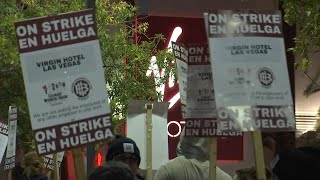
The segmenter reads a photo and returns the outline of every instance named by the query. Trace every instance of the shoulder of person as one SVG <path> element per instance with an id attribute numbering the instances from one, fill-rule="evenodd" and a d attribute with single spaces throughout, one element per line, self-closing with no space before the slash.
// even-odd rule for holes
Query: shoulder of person
<path id="1" fill-rule="evenodd" d="M 175 157 L 175 158 L 170 160 L 162 165 L 163 166 L 168 167 L 175 166 L 180 163 L 186 161 L 190 161 L 183 156 L 177 156 L 179 157 Z"/>
<path id="2" fill-rule="evenodd" d="M 232 180 L 232 177 L 228 174 L 222 170 L 218 167 L 216 167 L 216 172 L 217 180 Z"/>
<path id="3" fill-rule="evenodd" d="M 166 180 L 170 178 L 170 174 L 172 174 L 167 170 L 171 168 L 169 166 L 168 168 L 168 163 L 170 162 L 168 162 L 166 163 L 165 164 L 160 166 L 160 167 L 156 172 L 154 179 L 155 180 Z"/>

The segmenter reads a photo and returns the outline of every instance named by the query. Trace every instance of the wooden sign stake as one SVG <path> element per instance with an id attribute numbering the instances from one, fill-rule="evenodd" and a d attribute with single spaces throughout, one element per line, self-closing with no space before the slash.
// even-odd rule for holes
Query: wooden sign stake
<path id="1" fill-rule="evenodd" d="M 55 180 L 60 180 L 59 168 L 58 159 L 58 154 L 56 153 L 53 154 L 54 164 L 54 174 Z"/>
<path id="2" fill-rule="evenodd" d="M 147 180 L 152 180 L 153 178 L 152 161 L 152 115 L 153 105 L 148 103 L 146 105 L 147 112 L 146 113 L 146 138 L 147 136 L 146 145 L 146 156 L 147 174 Z"/>
<path id="3" fill-rule="evenodd" d="M 73 159 L 76 175 L 76 179 L 79 180 L 86 180 L 85 172 L 84 168 L 84 164 L 83 161 L 81 148 L 75 148 L 77 149 L 73 149 Z"/>
<path id="4" fill-rule="evenodd" d="M 46 175 L 47 175 L 48 178 L 51 179 L 51 175 L 52 171 L 50 170 L 49 170 Z"/>
<path id="5" fill-rule="evenodd" d="M 216 180 L 216 168 L 217 152 L 217 138 L 215 137 L 211 138 L 209 139 L 211 139 L 210 146 L 210 150 L 209 163 L 210 161 L 209 168 L 209 180 Z"/>
<path id="6" fill-rule="evenodd" d="M 262 141 L 261 132 L 260 130 L 257 130 L 253 131 L 253 138 L 254 148 L 255 160 L 256 166 L 257 180 L 266 180 L 266 174 L 264 160 L 263 148 Z"/>
<path id="7" fill-rule="evenodd" d="M 8 180 L 11 180 L 12 178 L 12 172 L 13 171 L 9 170 L 8 175 Z"/>

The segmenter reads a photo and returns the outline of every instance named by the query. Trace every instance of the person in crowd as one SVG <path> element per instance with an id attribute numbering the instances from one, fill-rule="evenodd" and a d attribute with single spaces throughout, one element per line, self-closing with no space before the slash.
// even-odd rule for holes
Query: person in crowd
<path id="1" fill-rule="evenodd" d="M 265 168 L 270 172 L 272 172 L 272 170 L 275 164 L 276 163 L 275 158 L 279 149 L 277 146 L 276 138 L 274 134 L 264 134 L 262 139 L 263 141 L 263 150 L 264 156 Z"/>
<path id="2" fill-rule="evenodd" d="M 22 167 L 22 162 L 24 155 L 24 151 L 22 145 L 21 147 L 21 143 L 17 138 L 16 151 L 16 160 L 15 158 L 16 162 L 15 167 L 13 168 L 11 172 L 12 178 L 12 180 L 20 180 L 22 177 L 24 173 L 24 169 Z"/>
<path id="3" fill-rule="evenodd" d="M 256 171 L 254 167 L 252 168 L 248 168 L 240 169 L 236 171 L 236 174 L 233 179 L 236 180 L 254 180 L 258 179 L 256 177 Z"/>
<path id="4" fill-rule="evenodd" d="M 24 168 L 22 168 L 21 162 L 18 162 L 12 170 L 11 174 L 12 176 L 12 180 L 19 180 L 23 178 L 24 174 Z"/>
<path id="5" fill-rule="evenodd" d="M 136 175 L 136 179 L 141 180 L 145 179 L 143 177 L 139 175 L 139 167 L 141 159 L 140 155 L 140 151 L 138 147 L 135 142 L 131 139 L 120 135 L 116 135 L 114 139 L 109 143 L 108 150 L 106 157 L 107 164 L 110 160 L 119 161 L 123 162 L 129 166 L 132 172 L 132 173 Z"/>
<path id="6" fill-rule="evenodd" d="M 161 166 L 156 173 L 154 180 L 209 180 L 209 156 L 210 152 L 209 150 L 210 138 L 189 137 L 185 137 L 185 129 L 183 130 L 180 137 L 180 141 L 177 148 L 177 157 Z M 231 176 L 223 171 L 218 167 L 216 167 L 216 180 L 232 180 Z"/>
<path id="7" fill-rule="evenodd" d="M 88 180 L 131 180 L 135 180 L 135 177 L 131 171 L 128 165 L 123 163 L 124 162 L 116 161 L 110 161 L 104 166 L 102 166 L 95 169 L 90 175 Z"/>
<path id="8" fill-rule="evenodd" d="M 276 141 L 268 140 L 269 141 L 263 140 L 264 148 L 265 160 L 268 157 L 272 157 L 272 160 L 268 164 L 273 173 L 277 176 L 279 180 L 289 180 L 316 179 L 320 179 L 320 151 L 319 146 L 320 140 L 317 136 L 318 133 L 313 132 L 309 132 L 305 135 L 303 135 L 297 139 L 297 147 L 295 148 L 289 149 L 285 151 L 278 151 L 274 148 L 269 147 L 277 147 Z M 300 143 L 302 142 L 306 142 L 302 139 L 306 136 L 310 135 L 313 134 L 312 143 Z M 265 142 L 272 142 L 271 145 Z M 272 138 L 270 135 L 266 138 Z M 269 156 L 267 154 L 273 155 L 273 157 L 269 155 Z"/>
<path id="9" fill-rule="evenodd" d="M 44 163 L 41 157 L 39 157 L 37 153 L 34 151 L 33 151 L 26 154 L 25 155 L 22 163 L 22 167 L 24 170 L 23 176 L 22 176 L 21 180 L 48 180 L 48 177 L 43 173 L 44 167 Z"/>
<path id="10" fill-rule="evenodd" d="M 236 180 L 256 180 L 258 179 L 257 176 L 256 168 L 254 167 L 250 167 L 252 168 L 246 168 L 237 170 L 236 173 L 236 174 L 233 179 Z M 267 180 L 278 180 L 276 176 L 271 173 L 267 168 L 266 171 L 266 176 Z"/>

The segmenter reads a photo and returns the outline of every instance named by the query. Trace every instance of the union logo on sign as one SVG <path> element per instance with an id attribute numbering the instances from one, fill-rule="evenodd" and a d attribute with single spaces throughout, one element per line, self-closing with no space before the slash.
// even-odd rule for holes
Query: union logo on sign
<path id="1" fill-rule="evenodd" d="M 90 92 L 90 91 L 92 88 L 89 80 L 85 78 L 79 78 L 75 80 L 72 85 L 72 92 L 81 100 L 86 99 L 88 96 Z"/>
<path id="2" fill-rule="evenodd" d="M 270 88 L 275 78 L 275 77 L 272 71 L 268 68 L 261 68 L 260 70 L 259 68 L 257 75 L 258 75 L 258 79 L 260 83 L 262 86 L 262 87 L 266 88 Z"/>

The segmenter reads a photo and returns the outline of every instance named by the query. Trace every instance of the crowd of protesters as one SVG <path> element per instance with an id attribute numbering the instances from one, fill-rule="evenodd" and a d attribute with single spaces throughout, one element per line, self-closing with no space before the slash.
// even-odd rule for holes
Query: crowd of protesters
<path id="1" fill-rule="evenodd" d="M 298 138 L 295 147 L 293 142 L 287 140 L 285 146 L 280 147 L 279 140 L 282 136 L 277 137 L 273 134 L 264 134 L 263 139 L 263 148 L 265 163 L 267 180 L 320 180 L 320 135 L 319 130 L 315 131 L 309 131 Z M 189 137 L 184 137 L 184 131 L 182 131 L 177 149 L 177 157 L 162 165 L 157 171 L 153 180 L 205 180 L 209 179 L 209 138 Z M 98 179 L 113 179 L 113 176 L 123 180 L 132 179 L 139 180 L 143 179 L 138 170 L 141 158 L 139 149 L 136 144 L 132 139 L 121 136 L 116 136 L 110 143 L 106 159 L 108 166 L 97 168 L 92 174 L 89 180 Z M 257 180 L 256 171 L 256 167 L 247 167 L 237 170 L 233 178 L 218 167 L 216 169 L 216 180 Z M 114 162 L 121 162 L 124 164 L 114 164 Z M 132 173 L 125 173 L 130 169 Z"/>
<path id="2" fill-rule="evenodd" d="M 290 141 L 294 138 L 288 138 L 286 142 L 282 142 L 279 138 L 273 134 L 265 134 L 263 138 L 263 148 L 266 171 L 267 180 L 320 180 L 320 128 L 316 131 L 309 131 L 298 138 L 297 138 L 295 143 Z M 239 169 L 236 173 L 235 179 L 242 180 L 257 180 L 255 167 L 251 167 L 249 168 Z M 281 147 L 281 143 L 285 143 L 285 145 Z"/>
<path id="3" fill-rule="evenodd" d="M 295 147 L 293 142 L 287 140 L 287 145 L 281 147 L 279 143 L 281 140 L 273 134 L 264 134 L 263 139 L 263 148 L 265 163 L 267 180 L 320 180 L 320 135 L 319 131 L 309 131 L 298 138 Z M 157 171 L 153 180 L 205 180 L 209 179 L 209 145 L 210 141 L 209 138 L 189 137 L 184 137 L 184 131 L 182 131 L 177 149 L 177 157 L 162 165 Z M 121 162 L 127 165 L 111 165 L 96 169 L 90 177 L 97 177 L 96 174 L 103 174 L 100 179 L 107 179 L 115 176 L 116 172 L 121 172 L 114 169 L 122 167 L 124 171 L 130 169 L 132 173 L 120 173 L 124 176 L 116 176 L 120 179 L 132 179 L 132 175 L 135 180 L 145 179 L 139 174 L 140 152 L 136 144 L 132 139 L 120 136 L 116 136 L 110 143 L 108 153 L 106 157 L 107 164 L 117 162 Z M 247 167 L 237 170 L 233 177 L 216 166 L 216 180 L 257 180 L 256 171 L 256 167 Z"/>
<path id="4" fill-rule="evenodd" d="M 279 141 L 274 134 L 264 134 L 263 139 L 263 148 L 267 180 L 320 180 L 320 130 L 307 132 L 297 139 L 295 144 L 290 145 L 283 149 L 279 148 Z M 167 162 L 160 167 L 155 174 L 154 180 L 205 180 L 209 179 L 209 138 L 191 137 L 184 137 L 184 129 L 180 137 L 180 141 L 177 147 L 177 157 Z M 104 165 L 97 168 L 88 175 L 88 180 L 101 180 L 105 179 L 126 180 L 145 180 L 139 168 L 141 159 L 139 147 L 132 139 L 117 134 L 108 144 L 108 151 L 106 156 Z M 12 171 L 12 180 L 48 180 L 49 178 L 43 173 L 44 167 L 43 159 L 39 157 L 37 153 L 32 151 L 24 155 L 22 162 L 17 164 Z M 233 177 L 216 166 L 216 180 L 257 180 L 256 167 L 245 167 L 236 171 Z"/>

